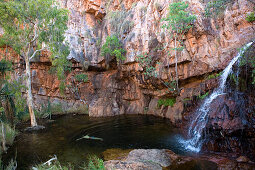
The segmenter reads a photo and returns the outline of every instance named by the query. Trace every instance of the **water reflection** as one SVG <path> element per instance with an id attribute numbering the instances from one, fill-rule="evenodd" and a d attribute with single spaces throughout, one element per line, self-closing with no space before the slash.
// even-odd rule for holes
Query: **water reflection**
<path id="1" fill-rule="evenodd" d="M 131 149 L 138 148 L 165 148 L 170 149 L 177 153 L 182 154 L 184 153 L 177 141 L 175 136 L 179 134 L 179 130 L 172 126 L 169 120 L 158 118 L 153 116 L 131 115 L 125 115 L 116 117 L 98 118 L 90 118 L 87 116 L 73 116 L 69 115 L 58 118 L 55 122 L 48 124 L 47 128 L 41 132 L 33 133 L 24 133 L 19 136 L 18 137 L 13 147 L 9 149 L 7 157 L 13 157 L 17 151 L 17 160 L 19 169 L 27 168 L 32 165 L 48 160 L 52 156 L 56 154 L 61 163 L 70 163 L 80 165 L 86 161 L 87 156 L 95 154 L 95 155 L 102 156 L 102 152 L 111 148 Z M 103 141 L 86 139 L 79 140 L 78 139 L 85 135 L 93 136 L 104 139 Z"/>

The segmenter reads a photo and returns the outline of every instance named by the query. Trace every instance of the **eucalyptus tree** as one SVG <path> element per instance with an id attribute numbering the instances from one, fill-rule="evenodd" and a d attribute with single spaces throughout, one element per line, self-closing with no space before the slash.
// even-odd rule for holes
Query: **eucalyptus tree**
<path id="1" fill-rule="evenodd" d="M 191 14 L 191 13 L 188 9 L 189 5 L 185 2 L 181 1 L 178 2 L 174 2 L 169 5 L 169 10 L 167 16 L 162 20 L 167 22 L 163 26 L 163 28 L 166 28 L 174 38 L 174 46 L 173 50 L 175 51 L 175 62 L 176 82 L 176 86 L 178 91 L 179 91 L 178 74 L 178 67 L 177 69 L 178 64 L 178 60 L 177 51 L 181 51 L 184 49 L 183 40 L 184 36 L 189 30 L 189 29 L 193 27 L 192 23 L 196 20 L 196 16 Z"/>
<path id="2" fill-rule="evenodd" d="M 3 34 L 0 38 L 0 45 L 4 44 L 10 47 L 24 59 L 26 66 L 26 79 L 27 103 L 31 120 L 31 126 L 33 127 L 37 126 L 37 124 L 34 112 L 34 105 L 32 93 L 31 80 L 31 73 L 30 64 L 33 59 L 43 51 L 47 51 L 50 53 L 50 57 L 52 61 L 52 65 L 55 66 L 59 77 L 63 77 L 64 73 L 64 66 L 63 66 L 66 62 L 66 57 L 69 53 L 69 49 L 64 43 L 64 34 L 67 29 L 68 15 L 68 11 L 60 7 L 55 0 L 0 0 L 0 26 L 3 30 Z"/>

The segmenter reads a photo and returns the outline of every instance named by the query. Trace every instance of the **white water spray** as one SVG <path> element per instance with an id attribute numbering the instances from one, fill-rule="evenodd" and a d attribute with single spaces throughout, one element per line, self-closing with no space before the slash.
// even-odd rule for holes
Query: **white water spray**
<path id="1" fill-rule="evenodd" d="M 195 117 L 192 121 L 188 131 L 188 135 L 189 139 L 187 140 L 181 140 L 180 142 L 184 144 L 186 149 L 190 150 L 194 152 L 199 152 L 201 149 L 203 141 L 201 139 L 203 130 L 205 127 L 208 121 L 210 106 L 213 100 L 224 93 L 227 78 L 232 71 L 232 67 L 243 54 L 245 51 L 253 42 L 251 42 L 244 46 L 243 48 L 236 57 L 234 57 L 227 67 L 224 69 L 223 73 L 220 78 L 220 83 L 218 88 L 214 90 L 214 92 L 208 97 L 205 100 L 198 110 L 197 109 Z"/>

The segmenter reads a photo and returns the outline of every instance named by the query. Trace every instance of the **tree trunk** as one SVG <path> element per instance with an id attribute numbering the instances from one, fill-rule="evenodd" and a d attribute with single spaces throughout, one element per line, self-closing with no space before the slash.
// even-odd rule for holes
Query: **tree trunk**
<path id="1" fill-rule="evenodd" d="M 2 132 L 2 143 L 3 151 L 6 152 L 7 148 L 6 149 L 6 144 L 5 131 L 4 125 L 2 121 L 1 120 Z"/>
<path id="2" fill-rule="evenodd" d="M 177 69 L 178 63 L 177 52 L 177 48 L 176 50 L 177 46 L 176 40 L 177 42 L 176 37 L 175 35 L 175 64 L 176 78 L 176 86 L 178 93 L 179 91 L 178 78 L 178 67 Z"/>
<path id="3" fill-rule="evenodd" d="M 30 64 L 28 56 L 25 57 L 26 67 L 26 74 L 27 78 L 26 80 L 27 96 L 27 103 L 29 110 L 30 117 L 31 121 L 31 127 L 33 127 L 37 126 L 37 124 L 33 108 L 33 99 L 32 92 L 31 79 L 31 75 Z"/>

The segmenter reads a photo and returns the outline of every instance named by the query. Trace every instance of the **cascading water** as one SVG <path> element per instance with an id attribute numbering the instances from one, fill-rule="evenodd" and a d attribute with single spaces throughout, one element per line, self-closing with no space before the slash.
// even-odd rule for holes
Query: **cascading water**
<path id="1" fill-rule="evenodd" d="M 192 121 L 188 131 L 188 135 L 189 139 L 187 140 L 181 140 L 180 142 L 184 144 L 186 149 L 190 150 L 194 152 L 199 152 L 201 149 L 203 142 L 201 139 L 203 131 L 208 121 L 210 106 L 213 100 L 224 93 L 225 89 L 226 81 L 229 75 L 232 71 L 232 67 L 243 54 L 248 47 L 251 46 L 252 42 L 244 46 L 243 48 L 236 57 L 234 57 L 227 67 L 224 69 L 223 73 L 220 78 L 220 83 L 218 88 L 214 90 L 212 94 L 208 97 L 205 100 L 201 106 L 196 112 L 195 118 Z"/>

